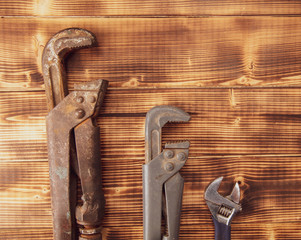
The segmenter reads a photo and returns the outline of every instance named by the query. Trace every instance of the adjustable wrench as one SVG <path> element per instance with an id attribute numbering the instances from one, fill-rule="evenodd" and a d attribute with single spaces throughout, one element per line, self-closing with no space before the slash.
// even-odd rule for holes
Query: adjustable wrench
<path id="1" fill-rule="evenodd" d="M 218 192 L 218 189 L 222 181 L 223 177 L 219 177 L 212 182 L 206 189 L 204 197 L 211 213 L 215 228 L 215 240 L 231 240 L 231 222 L 236 213 L 242 210 L 241 206 L 239 205 L 240 195 L 240 189 L 238 183 L 236 183 L 230 195 L 225 197 L 221 196 Z"/>
<path id="2" fill-rule="evenodd" d="M 143 214 L 144 240 L 177 240 L 179 234 L 180 220 L 182 201 L 182 197 L 184 181 L 179 172 L 184 165 L 188 157 L 189 145 L 188 141 L 166 144 L 162 152 L 161 149 L 161 141 L 162 127 L 168 122 L 186 122 L 190 120 L 190 116 L 182 110 L 178 108 L 170 106 L 158 106 L 153 108 L 147 113 L 145 125 L 145 151 L 146 163 L 143 167 Z M 166 218 L 165 223 L 166 227 L 164 237 L 161 236 L 161 228 L 162 212 Z"/>
<path id="3" fill-rule="evenodd" d="M 54 240 L 71 240 L 78 239 L 78 234 L 76 230 L 76 223 L 82 226 L 79 228 L 80 234 L 79 239 L 101 239 L 101 223 L 104 213 L 104 206 L 105 202 L 102 187 L 100 157 L 100 138 L 99 127 L 95 127 L 94 118 L 99 112 L 107 88 L 108 82 L 104 80 L 100 80 L 76 85 L 74 91 L 67 95 L 67 90 L 65 78 L 66 76 L 63 63 L 67 54 L 76 49 L 93 46 L 96 42 L 94 35 L 84 29 L 70 28 L 57 33 L 48 42 L 44 49 L 42 59 L 42 65 L 45 88 L 49 113 L 46 118 L 46 122 L 48 142 L 48 155 L 52 205 L 54 236 Z M 83 204 L 76 206 L 76 193 L 77 179 L 80 179 L 82 192 L 82 196 Z"/>

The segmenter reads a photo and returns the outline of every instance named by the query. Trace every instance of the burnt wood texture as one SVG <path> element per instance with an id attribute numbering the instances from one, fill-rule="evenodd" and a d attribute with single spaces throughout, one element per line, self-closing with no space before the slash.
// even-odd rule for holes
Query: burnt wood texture
<path id="1" fill-rule="evenodd" d="M 163 142 L 187 139 L 191 142 L 189 159 L 181 171 L 185 180 L 181 221 L 180 240 L 214 239 L 214 226 L 203 196 L 206 186 L 217 177 L 225 176 L 220 192 L 225 195 L 232 189 L 234 181 L 238 181 L 242 191 L 241 198 L 243 211 L 236 216 L 232 223 L 232 240 L 252 239 L 261 240 L 301 240 L 301 190 L 301 29 L 301 1 L 276 0 L 270 1 L 202 1 L 186 0 L 164 1 L 117 1 L 100 0 L 94 1 L 30 0 L 0 1 L 0 218 L 0 239 L 53 239 L 45 121 L 47 109 L 41 66 L 41 54 L 46 43 L 51 36 L 64 28 L 79 27 L 92 31 L 97 37 L 98 47 L 77 51 L 69 56 L 67 62 L 68 86 L 72 91 L 74 83 L 103 79 L 109 80 L 110 86 L 97 122 L 101 129 L 101 143 L 103 183 L 107 203 L 103 231 L 103 240 L 132 240 L 143 239 L 142 206 L 142 165 L 144 161 L 144 122 L 147 111 L 154 106 L 165 104 L 180 107 L 192 116 L 190 123 L 170 123 L 163 130 Z"/>

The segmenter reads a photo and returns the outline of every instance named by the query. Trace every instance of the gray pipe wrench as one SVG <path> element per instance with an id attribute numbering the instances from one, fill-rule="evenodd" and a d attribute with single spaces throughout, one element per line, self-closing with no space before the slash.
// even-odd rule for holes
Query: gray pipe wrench
<path id="1" fill-rule="evenodd" d="M 182 110 L 178 108 L 170 106 L 158 106 L 151 109 L 146 115 L 145 130 L 145 151 L 146 163 L 143 167 L 143 214 L 144 240 L 177 240 L 179 234 L 180 220 L 182 201 L 182 197 L 184 181 L 179 172 L 184 165 L 188 157 L 189 149 L 189 141 L 166 144 L 162 152 L 161 145 L 162 127 L 168 122 L 186 122 L 190 120 L 190 116 Z M 165 233 L 162 238 L 162 214 L 165 215 Z"/>
<path id="2" fill-rule="evenodd" d="M 233 218 L 238 212 L 242 210 L 241 206 L 239 205 L 240 195 L 240 189 L 238 183 L 236 183 L 230 195 L 225 197 L 221 196 L 218 192 L 218 189 L 222 181 L 223 177 L 219 177 L 212 182 L 206 189 L 204 197 L 211 213 L 215 228 L 215 240 L 231 240 L 231 222 Z"/>

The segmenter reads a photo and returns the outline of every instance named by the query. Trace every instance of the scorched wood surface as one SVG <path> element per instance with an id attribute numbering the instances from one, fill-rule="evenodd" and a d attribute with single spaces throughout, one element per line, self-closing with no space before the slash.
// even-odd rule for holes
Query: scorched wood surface
<path id="1" fill-rule="evenodd" d="M 154 106 L 167 104 L 179 107 L 192 116 L 190 123 L 170 124 L 163 130 L 163 142 L 187 139 L 191 141 L 189 159 L 181 171 L 185 181 L 180 239 L 214 239 L 214 230 L 209 211 L 203 199 L 204 188 L 214 179 L 220 176 L 226 177 L 220 191 L 225 194 L 232 189 L 234 181 L 238 181 L 242 190 L 242 212 L 234 218 L 232 225 L 232 239 L 293 240 L 301 239 L 301 193 L 300 189 L 301 179 L 301 17 L 301 1 L 183 1 L 103 1 L 23 1 L 0 1 L 0 129 L 0 239 L 53 239 L 50 199 L 45 124 L 47 109 L 41 67 L 41 54 L 48 39 L 58 31 L 68 27 L 80 27 L 92 31 L 98 39 L 98 47 L 78 51 L 69 56 L 67 63 L 68 85 L 72 91 L 74 83 L 94 80 L 100 78 L 109 80 L 110 85 L 102 111 L 97 121 L 101 129 L 101 144 L 104 190 L 107 203 L 103 234 L 105 240 L 132 240 L 143 239 L 142 222 L 142 176 L 141 169 L 144 162 L 144 122 L 146 112 Z"/>

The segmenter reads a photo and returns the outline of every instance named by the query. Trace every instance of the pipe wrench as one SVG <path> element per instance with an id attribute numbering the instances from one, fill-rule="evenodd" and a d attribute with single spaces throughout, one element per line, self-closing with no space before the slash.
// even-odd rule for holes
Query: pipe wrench
<path id="1" fill-rule="evenodd" d="M 182 197 L 184 181 L 179 171 L 184 165 L 188 157 L 189 149 L 189 141 L 173 143 L 167 143 L 161 152 L 161 145 L 162 127 L 168 122 L 186 122 L 190 120 L 190 116 L 182 110 L 178 108 L 170 106 L 158 106 L 151 109 L 146 115 L 145 130 L 145 152 L 146 162 L 143 166 L 143 216 L 144 240 L 177 240 L 179 234 L 180 220 L 182 201 Z M 163 237 L 161 232 L 162 212 L 165 216 L 165 233 Z"/>
<path id="2" fill-rule="evenodd" d="M 94 239 L 101 240 L 101 224 L 104 213 L 104 208 L 105 202 L 102 187 L 100 156 L 100 136 L 99 127 L 95 126 L 95 117 L 99 112 L 107 88 L 108 82 L 104 80 L 98 80 L 91 82 L 75 85 L 75 90 L 67 95 L 66 76 L 63 63 L 67 54 L 76 49 L 93 46 L 96 42 L 95 38 L 93 34 L 83 29 L 71 28 L 62 31 L 54 35 L 48 42 L 44 49 L 42 57 L 42 67 L 48 108 L 49 112 L 46 118 L 46 123 L 48 143 L 48 155 L 51 193 L 53 220 L 54 240 Z M 82 192 L 82 204 L 77 205 L 77 182 L 79 178 Z M 80 235 L 78 237 L 77 224 L 80 225 L 79 229 Z"/>
<path id="3" fill-rule="evenodd" d="M 240 195 L 240 189 L 238 183 L 236 183 L 230 195 L 225 197 L 221 196 L 218 192 L 218 189 L 222 181 L 223 177 L 219 177 L 212 182 L 206 189 L 204 197 L 211 213 L 215 228 L 215 240 L 231 240 L 231 222 L 233 218 L 238 212 L 242 210 L 241 206 L 239 205 Z"/>

